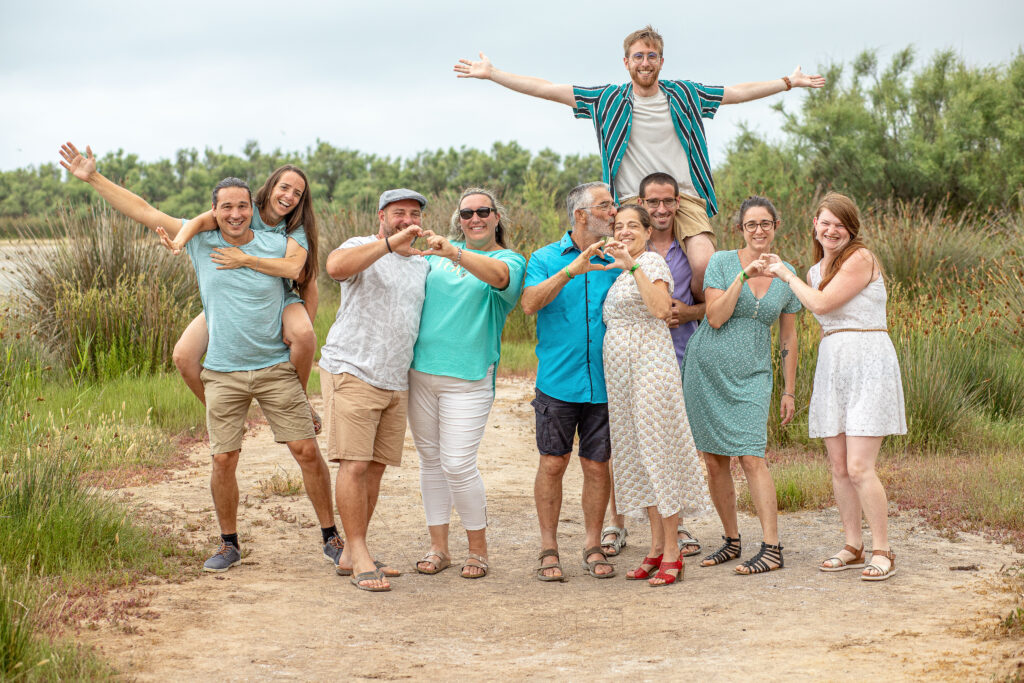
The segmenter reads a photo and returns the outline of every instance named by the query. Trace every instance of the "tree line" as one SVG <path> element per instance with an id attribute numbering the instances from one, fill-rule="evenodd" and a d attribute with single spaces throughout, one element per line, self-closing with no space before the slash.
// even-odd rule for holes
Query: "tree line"
<path id="1" fill-rule="evenodd" d="M 1004 64 L 972 67 L 951 50 L 940 51 L 916 70 L 914 49 L 907 47 L 882 66 L 875 51 L 865 51 L 850 63 L 826 67 L 827 86 L 808 93 L 792 111 L 780 101 L 774 105 L 783 120 L 783 137 L 775 142 L 744 128 L 717 165 L 716 179 L 723 208 L 736 205 L 748 194 L 761 193 L 782 201 L 835 187 L 865 202 L 894 199 L 948 207 L 950 211 L 1020 208 L 1024 171 L 1024 55 L 1019 52 Z M 239 156 L 210 148 L 177 150 L 173 158 L 147 162 L 121 150 L 107 152 L 98 161 L 100 171 L 174 215 L 195 215 L 209 207 L 209 189 L 222 177 L 234 175 L 258 184 L 282 163 L 296 163 L 307 172 L 316 201 L 362 208 L 373 206 L 382 187 L 409 186 L 431 195 L 471 185 L 488 185 L 503 195 L 519 195 L 531 187 L 559 203 L 572 186 L 601 177 L 597 154 L 562 156 L 547 148 L 535 154 L 514 141 L 496 143 L 487 151 L 464 147 L 423 151 L 406 158 L 375 155 L 319 142 L 301 152 L 262 151 L 256 141 L 249 141 Z M 55 162 L 0 173 L 0 230 L 9 232 L 19 224 L 41 224 L 56 205 L 85 206 L 98 200 L 83 183 L 68 179 Z"/>

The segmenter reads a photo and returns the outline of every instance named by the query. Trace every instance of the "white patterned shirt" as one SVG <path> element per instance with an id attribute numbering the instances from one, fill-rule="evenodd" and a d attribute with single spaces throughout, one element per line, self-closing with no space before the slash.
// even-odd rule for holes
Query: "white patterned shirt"
<path id="1" fill-rule="evenodd" d="M 341 297 L 336 318 L 321 349 L 320 367 L 333 374 L 348 373 L 380 389 L 395 391 L 408 390 L 408 374 L 418 333 L 426 279 L 430 267 L 426 259 L 420 256 L 407 257 L 389 252 L 364 270 L 340 282 Z M 379 238 L 374 235 L 352 237 L 337 249 L 351 248 L 374 242 Z"/>

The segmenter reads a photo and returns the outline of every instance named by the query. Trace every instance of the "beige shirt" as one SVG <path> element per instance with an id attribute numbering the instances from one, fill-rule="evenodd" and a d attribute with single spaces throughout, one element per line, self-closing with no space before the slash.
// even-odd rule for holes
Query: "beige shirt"
<path id="1" fill-rule="evenodd" d="M 676 178 L 681 193 L 698 197 L 691 180 L 688 158 L 674 130 L 666 94 L 659 89 L 656 95 L 645 98 L 634 93 L 634 100 L 630 135 L 625 153 L 614 179 L 615 189 L 620 201 L 636 196 L 642 179 L 653 172 L 664 172 Z"/>

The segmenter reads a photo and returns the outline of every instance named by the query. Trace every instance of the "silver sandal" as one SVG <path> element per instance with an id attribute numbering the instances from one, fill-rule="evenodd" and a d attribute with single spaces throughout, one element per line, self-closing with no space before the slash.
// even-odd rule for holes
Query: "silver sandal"
<path id="1" fill-rule="evenodd" d="M 605 551 L 604 554 L 608 557 L 618 556 L 623 548 L 627 547 L 626 539 L 628 535 L 628 530 L 624 527 L 608 526 L 603 529 L 601 533 L 601 548 Z M 607 536 L 614 536 L 614 540 L 609 542 L 602 541 Z"/>

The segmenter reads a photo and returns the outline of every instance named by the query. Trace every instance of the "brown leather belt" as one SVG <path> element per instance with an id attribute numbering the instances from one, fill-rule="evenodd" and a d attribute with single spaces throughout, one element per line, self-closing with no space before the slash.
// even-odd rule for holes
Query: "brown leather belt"
<path id="1" fill-rule="evenodd" d="M 836 333 L 845 332 L 887 332 L 887 328 L 840 328 L 824 332 L 823 337 L 826 337 Z"/>

